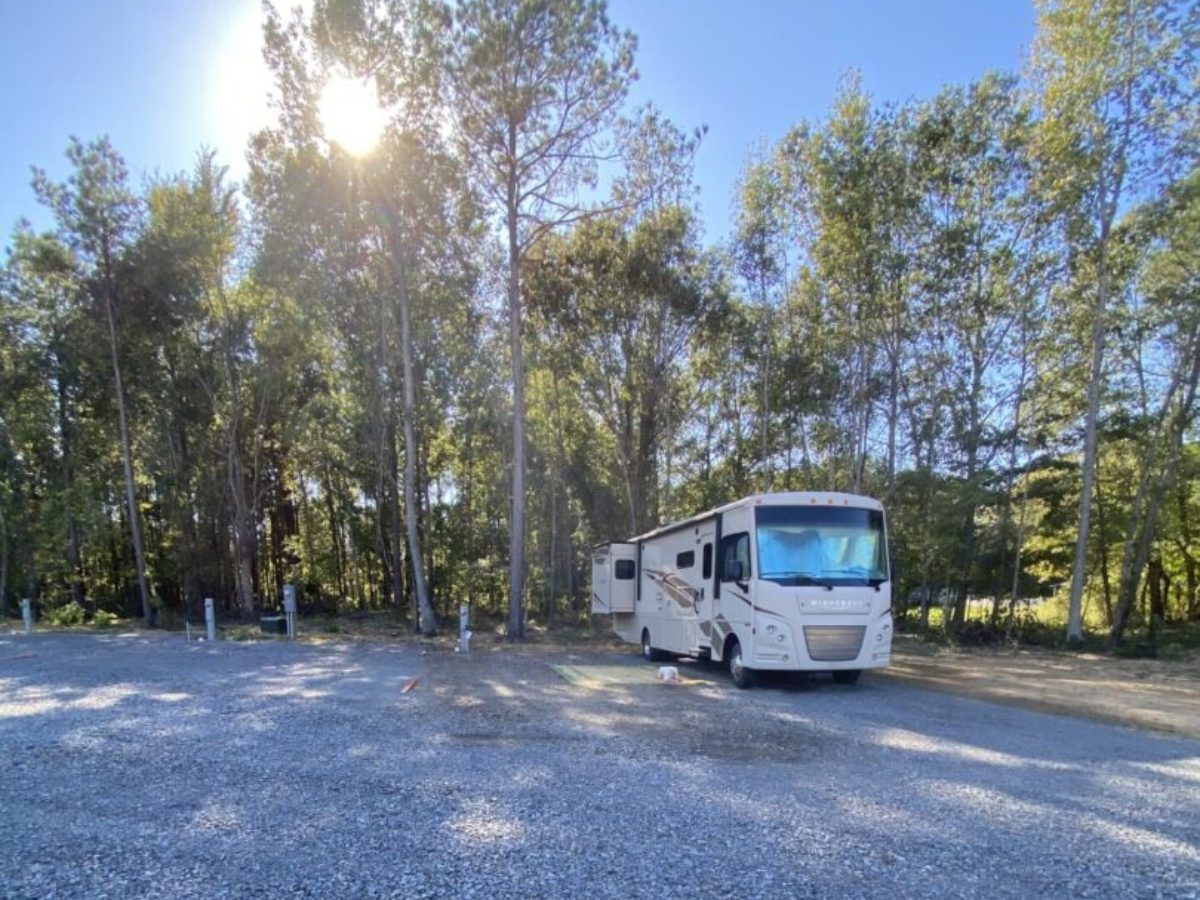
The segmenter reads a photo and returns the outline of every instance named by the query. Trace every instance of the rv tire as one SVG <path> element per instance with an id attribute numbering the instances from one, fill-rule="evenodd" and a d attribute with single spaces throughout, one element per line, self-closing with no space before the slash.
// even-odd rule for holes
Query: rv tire
<path id="1" fill-rule="evenodd" d="M 743 664 L 742 650 L 738 641 L 734 638 L 727 649 L 727 656 L 730 674 L 735 686 L 740 689 L 748 689 L 755 684 L 757 673 L 752 669 Z"/>
<path id="2" fill-rule="evenodd" d="M 651 662 L 661 661 L 667 659 L 667 654 L 651 645 L 650 633 L 648 629 L 643 629 L 641 640 L 642 655 L 645 660 Z"/>

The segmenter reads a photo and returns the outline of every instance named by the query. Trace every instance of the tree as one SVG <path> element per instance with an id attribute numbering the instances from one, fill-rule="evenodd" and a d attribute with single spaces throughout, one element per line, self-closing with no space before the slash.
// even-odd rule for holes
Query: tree
<path id="1" fill-rule="evenodd" d="M 1039 152 L 1044 188 L 1054 195 L 1067 213 L 1078 247 L 1089 256 L 1095 273 L 1090 307 L 1091 333 L 1085 409 L 1079 526 L 1071 580 L 1067 634 L 1070 641 L 1082 640 L 1082 606 L 1096 462 L 1098 424 L 1105 369 L 1106 342 L 1112 298 L 1111 244 L 1115 219 L 1131 198 L 1149 196 L 1197 153 L 1196 87 L 1197 83 L 1196 8 L 1169 0 L 1047 0 L 1040 5 L 1032 64 L 1041 107 Z"/>
<path id="2" fill-rule="evenodd" d="M 1157 533 L 1157 525 L 1165 495 L 1178 474 L 1185 448 L 1185 436 L 1195 419 L 1200 375 L 1200 272 L 1196 251 L 1200 244 L 1200 169 L 1196 169 L 1157 203 L 1139 211 L 1137 226 L 1147 231 L 1153 249 L 1147 254 L 1137 287 L 1146 300 L 1128 331 L 1136 342 L 1134 369 L 1143 398 L 1151 389 L 1158 397 L 1153 412 L 1145 408 L 1137 429 L 1148 436 L 1139 458 L 1141 470 L 1130 509 L 1118 584 L 1118 603 L 1111 630 L 1112 641 L 1120 643 Z M 1154 361 L 1146 366 L 1142 356 L 1150 357 Z"/>
<path id="3" fill-rule="evenodd" d="M 40 201 L 54 212 L 62 239 L 76 253 L 94 300 L 101 308 L 107 326 L 131 539 L 133 546 L 138 592 L 146 625 L 154 625 L 155 613 L 146 572 L 146 556 L 137 497 L 135 472 L 119 342 L 120 291 L 118 271 L 122 256 L 135 236 L 140 210 L 138 201 L 128 186 L 128 175 L 124 162 L 105 137 L 86 143 L 72 137 L 66 156 L 75 170 L 67 183 L 55 184 L 41 170 L 35 170 L 34 187 Z"/>
<path id="4" fill-rule="evenodd" d="M 956 551 L 960 582 L 956 591 L 953 627 L 961 626 L 977 557 L 977 510 L 989 501 L 988 490 L 994 456 L 1000 445 L 998 430 L 989 425 L 989 408 L 1010 403 L 1004 370 L 1012 363 L 1002 352 L 1018 327 L 1035 258 L 1029 251 L 1029 237 L 1037 233 L 1038 206 L 1022 202 L 1028 177 L 1027 155 L 1028 119 L 1012 80 L 989 75 L 966 90 L 949 87 L 923 109 L 916 129 L 925 224 L 930 234 L 923 253 L 921 276 L 925 295 L 935 297 L 937 313 L 929 323 L 943 341 L 951 362 L 941 379 L 947 388 L 951 463 L 961 479 L 958 507 L 961 540 Z"/>
<path id="5" fill-rule="evenodd" d="M 430 116 L 438 107 L 437 80 L 428 64 L 428 8 L 414 3 L 384 5 L 358 0 L 322 3 L 313 11 L 317 45 L 348 64 L 358 75 L 372 77 L 382 88 L 397 136 L 388 136 L 372 158 L 363 161 L 370 201 L 378 205 L 384 225 L 384 244 L 390 262 L 400 334 L 400 353 L 402 374 L 401 417 L 405 449 L 403 487 L 406 537 L 418 609 L 418 629 L 431 636 L 436 628 L 418 520 L 417 481 L 416 395 L 412 317 L 414 275 L 419 279 L 418 262 L 438 225 L 446 221 L 439 203 L 446 201 L 446 167 L 432 146 L 436 133 Z M 387 409 L 388 422 L 380 431 L 388 447 L 394 447 L 395 437 L 391 414 L 391 385 L 387 383 L 387 336 L 380 334 L 381 376 L 386 383 L 378 396 Z M 381 331 L 389 306 L 381 295 Z M 385 464 L 386 450 L 380 457 L 381 470 Z M 398 564 L 392 563 L 398 584 Z"/>
<path id="6" fill-rule="evenodd" d="M 531 250 L 553 230 L 578 220 L 586 213 L 576 191 L 595 183 L 598 162 L 605 158 L 604 138 L 633 77 L 634 37 L 610 25 L 603 0 L 464 0 L 455 9 L 449 61 L 453 113 L 463 152 L 471 161 L 482 192 L 502 218 L 507 249 L 507 304 L 513 408 L 508 637 L 514 641 L 524 636 L 523 597 L 525 579 L 526 459 L 522 268 Z"/>
<path id="7" fill-rule="evenodd" d="M 549 241 L 529 262 L 526 291 L 532 309 L 561 366 L 566 359 L 578 377 L 586 409 L 602 423 L 615 445 L 630 534 L 662 524 L 657 493 L 661 477 L 658 462 L 664 446 L 672 442 L 679 426 L 669 421 L 669 411 L 679 406 L 677 395 L 693 341 L 719 316 L 725 295 L 721 267 L 698 247 L 695 221 L 687 209 L 669 206 L 635 224 L 613 217 L 594 219 L 577 226 L 569 237 Z"/>
<path id="8" fill-rule="evenodd" d="M 768 159 L 754 162 L 744 171 L 739 189 L 739 204 L 733 253 L 740 274 L 759 303 L 761 320 L 759 328 L 764 337 L 760 362 L 761 400 L 759 412 L 762 462 L 763 468 L 761 490 L 768 491 L 772 488 L 771 391 L 772 344 L 775 339 L 776 310 L 786 297 L 788 286 L 788 246 L 782 182 L 779 169 Z M 789 343 L 792 335 L 784 336 Z"/>
<path id="9" fill-rule="evenodd" d="M 250 285 L 235 286 L 231 269 L 238 241 L 239 219 L 234 190 L 225 184 L 225 170 L 217 166 L 212 154 L 203 154 L 190 183 L 179 186 L 177 201 L 191 231 L 196 284 L 202 298 L 204 314 L 202 343 L 214 362 L 201 377 L 221 427 L 227 489 L 232 511 L 232 532 L 235 560 L 235 581 L 241 615 L 248 620 L 255 611 L 255 574 L 258 441 L 266 411 L 266 400 L 255 392 L 253 332 L 258 294 Z"/>

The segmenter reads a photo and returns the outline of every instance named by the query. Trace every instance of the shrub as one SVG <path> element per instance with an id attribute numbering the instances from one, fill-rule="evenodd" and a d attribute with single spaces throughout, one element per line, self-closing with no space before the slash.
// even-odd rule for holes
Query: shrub
<path id="1" fill-rule="evenodd" d="M 1113 651 L 1114 655 L 1122 658 L 1133 659 L 1152 659 L 1158 657 L 1158 650 L 1153 643 L 1145 641 L 1125 642 L 1117 646 Z"/>
<path id="2" fill-rule="evenodd" d="M 116 624 L 118 620 L 117 615 L 108 611 L 98 610 L 93 617 L 93 622 L 96 627 L 103 629 L 108 628 Z"/>
<path id="3" fill-rule="evenodd" d="M 958 630 L 956 636 L 958 643 L 963 646 L 978 646 L 998 644 L 1003 642 L 1005 637 L 1005 628 L 1001 625 L 993 625 L 988 622 L 977 620 L 968 620 Z"/>
<path id="4" fill-rule="evenodd" d="M 46 617 L 47 623 L 53 626 L 64 627 L 83 625 L 85 617 L 85 611 L 78 603 L 71 601 L 65 605 L 49 611 Z"/>
<path id="5" fill-rule="evenodd" d="M 1172 661 L 1180 661 L 1186 658 L 1187 652 L 1183 645 L 1179 643 L 1168 643 L 1158 647 L 1157 658 L 1161 660 Z"/>

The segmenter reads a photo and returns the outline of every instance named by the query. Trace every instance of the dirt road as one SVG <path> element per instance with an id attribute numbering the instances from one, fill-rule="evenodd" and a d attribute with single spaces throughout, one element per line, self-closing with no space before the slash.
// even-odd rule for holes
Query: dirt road
<path id="1" fill-rule="evenodd" d="M 892 665 L 885 675 L 923 686 L 994 702 L 1137 727 L 1200 739 L 1200 664 L 1193 662 L 1161 662 L 1153 660 L 1126 660 L 1091 654 L 1056 653 L 1036 650 L 934 649 L 901 639 L 896 646 Z"/>

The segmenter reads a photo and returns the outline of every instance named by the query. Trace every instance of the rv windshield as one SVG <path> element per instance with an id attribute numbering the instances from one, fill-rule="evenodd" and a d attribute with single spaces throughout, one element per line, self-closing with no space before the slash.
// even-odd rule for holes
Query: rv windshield
<path id="1" fill-rule="evenodd" d="M 845 507 L 761 506 L 756 511 L 759 578 L 786 585 L 878 585 L 889 578 L 884 536 L 883 513 L 877 510 Z"/>

